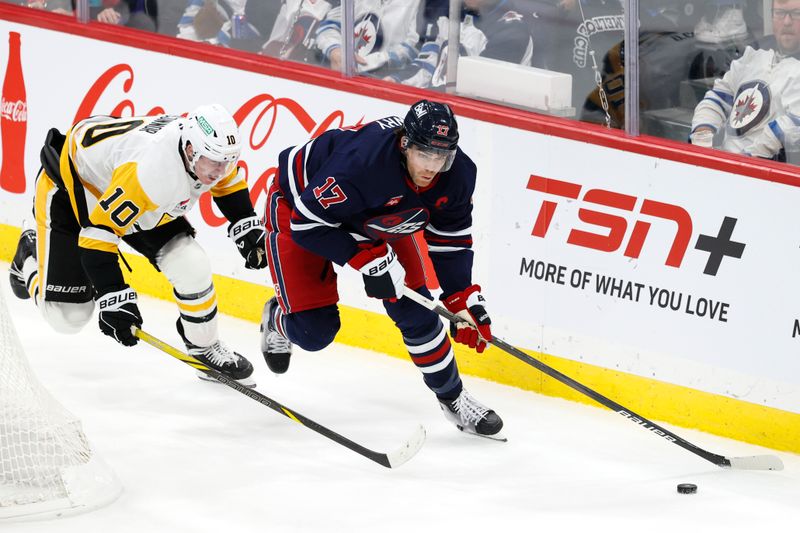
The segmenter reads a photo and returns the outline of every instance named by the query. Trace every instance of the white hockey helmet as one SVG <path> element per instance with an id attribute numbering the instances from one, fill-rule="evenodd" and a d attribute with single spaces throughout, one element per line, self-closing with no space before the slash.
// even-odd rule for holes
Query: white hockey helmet
<path id="1" fill-rule="evenodd" d="M 230 113 L 221 104 L 200 105 L 188 115 L 181 136 L 181 146 L 185 153 L 187 142 L 191 144 L 193 151 L 192 158 L 186 157 L 190 172 L 195 174 L 195 166 L 201 155 L 215 162 L 227 162 L 223 176 L 228 175 L 235 167 L 241 152 L 241 140 L 238 126 Z"/>

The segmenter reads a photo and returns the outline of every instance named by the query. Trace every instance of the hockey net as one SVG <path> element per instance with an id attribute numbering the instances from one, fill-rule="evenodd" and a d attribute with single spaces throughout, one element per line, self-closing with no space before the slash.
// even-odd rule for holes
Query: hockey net
<path id="1" fill-rule="evenodd" d="M 0 290 L 0 521 L 46 518 L 88 511 L 110 503 L 121 493 L 121 486 L 115 475 L 94 452 L 82 430 L 80 421 L 57 402 L 38 381 L 28 363 L 7 308 L 2 290 Z"/>

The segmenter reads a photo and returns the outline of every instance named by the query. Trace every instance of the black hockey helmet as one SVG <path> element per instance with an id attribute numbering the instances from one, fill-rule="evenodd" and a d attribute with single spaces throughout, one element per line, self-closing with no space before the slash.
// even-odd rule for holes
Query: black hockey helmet
<path id="1" fill-rule="evenodd" d="M 409 144 L 413 145 L 422 152 L 437 156 L 446 156 L 446 161 L 442 168 L 442 172 L 449 169 L 455 157 L 456 149 L 459 138 L 457 121 L 451 109 L 445 104 L 425 100 L 421 100 L 412 105 L 404 119 L 404 134 Z"/>

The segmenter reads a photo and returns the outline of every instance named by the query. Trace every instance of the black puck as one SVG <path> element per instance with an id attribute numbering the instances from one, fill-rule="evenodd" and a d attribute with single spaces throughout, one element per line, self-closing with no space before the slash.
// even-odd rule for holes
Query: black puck
<path id="1" fill-rule="evenodd" d="M 681 494 L 693 494 L 697 492 L 697 485 L 688 483 L 682 483 L 677 485 L 677 492 Z"/>

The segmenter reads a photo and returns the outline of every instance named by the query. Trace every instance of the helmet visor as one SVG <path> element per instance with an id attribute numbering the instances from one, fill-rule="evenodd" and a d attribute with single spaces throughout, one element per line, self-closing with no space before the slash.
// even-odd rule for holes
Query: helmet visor
<path id="1" fill-rule="evenodd" d="M 200 155 L 194 163 L 194 173 L 205 182 L 214 182 L 229 175 L 235 169 L 238 159 L 234 159 L 225 161 L 216 161 L 204 155 Z"/>
<path id="2" fill-rule="evenodd" d="M 450 169 L 454 161 L 456 153 L 456 149 L 445 149 L 422 145 L 414 142 L 409 142 L 409 149 L 413 149 L 415 158 L 422 164 L 427 167 L 438 172 L 445 172 Z"/>

